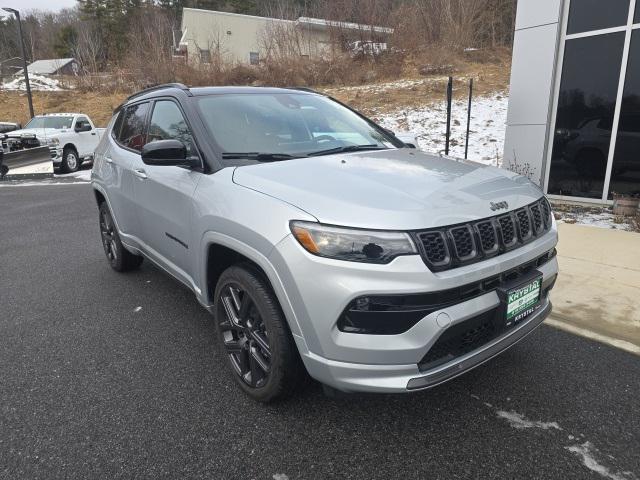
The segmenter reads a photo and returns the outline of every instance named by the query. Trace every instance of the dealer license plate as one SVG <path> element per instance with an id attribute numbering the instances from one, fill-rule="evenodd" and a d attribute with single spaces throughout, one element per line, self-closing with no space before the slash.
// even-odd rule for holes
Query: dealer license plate
<path id="1" fill-rule="evenodd" d="M 535 310 L 540 300 L 541 293 L 542 277 L 540 277 L 523 286 L 507 291 L 506 325 L 511 326 L 520 322 L 536 311 Z"/>

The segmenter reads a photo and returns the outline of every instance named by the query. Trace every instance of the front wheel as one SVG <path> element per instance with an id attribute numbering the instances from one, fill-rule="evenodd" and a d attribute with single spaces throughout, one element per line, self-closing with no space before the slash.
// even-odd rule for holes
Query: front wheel
<path id="1" fill-rule="evenodd" d="M 79 168 L 81 163 L 78 154 L 74 148 L 67 147 L 63 151 L 63 156 L 61 166 L 61 170 L 65 173 L 71 173 L 76 172 Z"/>
<path id="2" fill-rule="evenodd" d="M 249 266 L 232 266 L 222 273 L 217 285 L 215 295 L 215 313 L 218 336 L 234 378 L 244 392 L 256 400 L 263 402 L 272 402 L 290 396 L 303 381 L 306 375 L 284 316 L 275 297 L 267 283 Z"/>
<path id="3" fill-rule="evenodd" d="M 99 221 L 101 237 L 105 254 L 110 265 L 113 269 L 119 272 L 124 272 L 136 269 L 143 263 L 143 257 L 135 255 L 126 250 L 122 244 L 113 218 L 106 202 L 102 202 L 99 208 Z"/>

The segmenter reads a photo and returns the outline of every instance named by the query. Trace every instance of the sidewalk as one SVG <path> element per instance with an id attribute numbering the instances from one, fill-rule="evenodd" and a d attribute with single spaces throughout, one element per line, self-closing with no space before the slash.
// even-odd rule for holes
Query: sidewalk
<path id="1" fill-rule="evenodd" d="M 548 321 L 551 325 L 615 345 L 635 353 L 640 353 L 640 234 L 614 230 L 566 224 L 559 224 L 558 260 L 560 267 L 560 275 L 551 296 L 554 307 L 553 314 Z"/>

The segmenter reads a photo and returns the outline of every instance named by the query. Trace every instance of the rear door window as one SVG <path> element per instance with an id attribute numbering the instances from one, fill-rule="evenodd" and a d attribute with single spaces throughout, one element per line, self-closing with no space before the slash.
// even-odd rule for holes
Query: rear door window
<path id="1" fill-rule="evenodd" d="M 127 107 L 123 118 L 121 130 L 117 138 L 119 143 L 124 147 L 140 152 L 146 141 L 146 120 L 149 107 L 149 102 L 134 105 Z"/>

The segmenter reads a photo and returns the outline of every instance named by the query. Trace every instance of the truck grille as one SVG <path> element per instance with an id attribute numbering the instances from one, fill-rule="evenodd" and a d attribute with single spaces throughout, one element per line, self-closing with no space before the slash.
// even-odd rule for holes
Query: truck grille
<path id="1" fill-rule="evenodd" d="M 433 271 L 443 271 L 479 261 L 505 252 L 523 245 L 547 232 L 552 226 L 551 208 L 547 200 L 543 198 L 535 203 L 509 213 L 481 220 L 476 222 L 415 233 L 424 261 Z"/>

